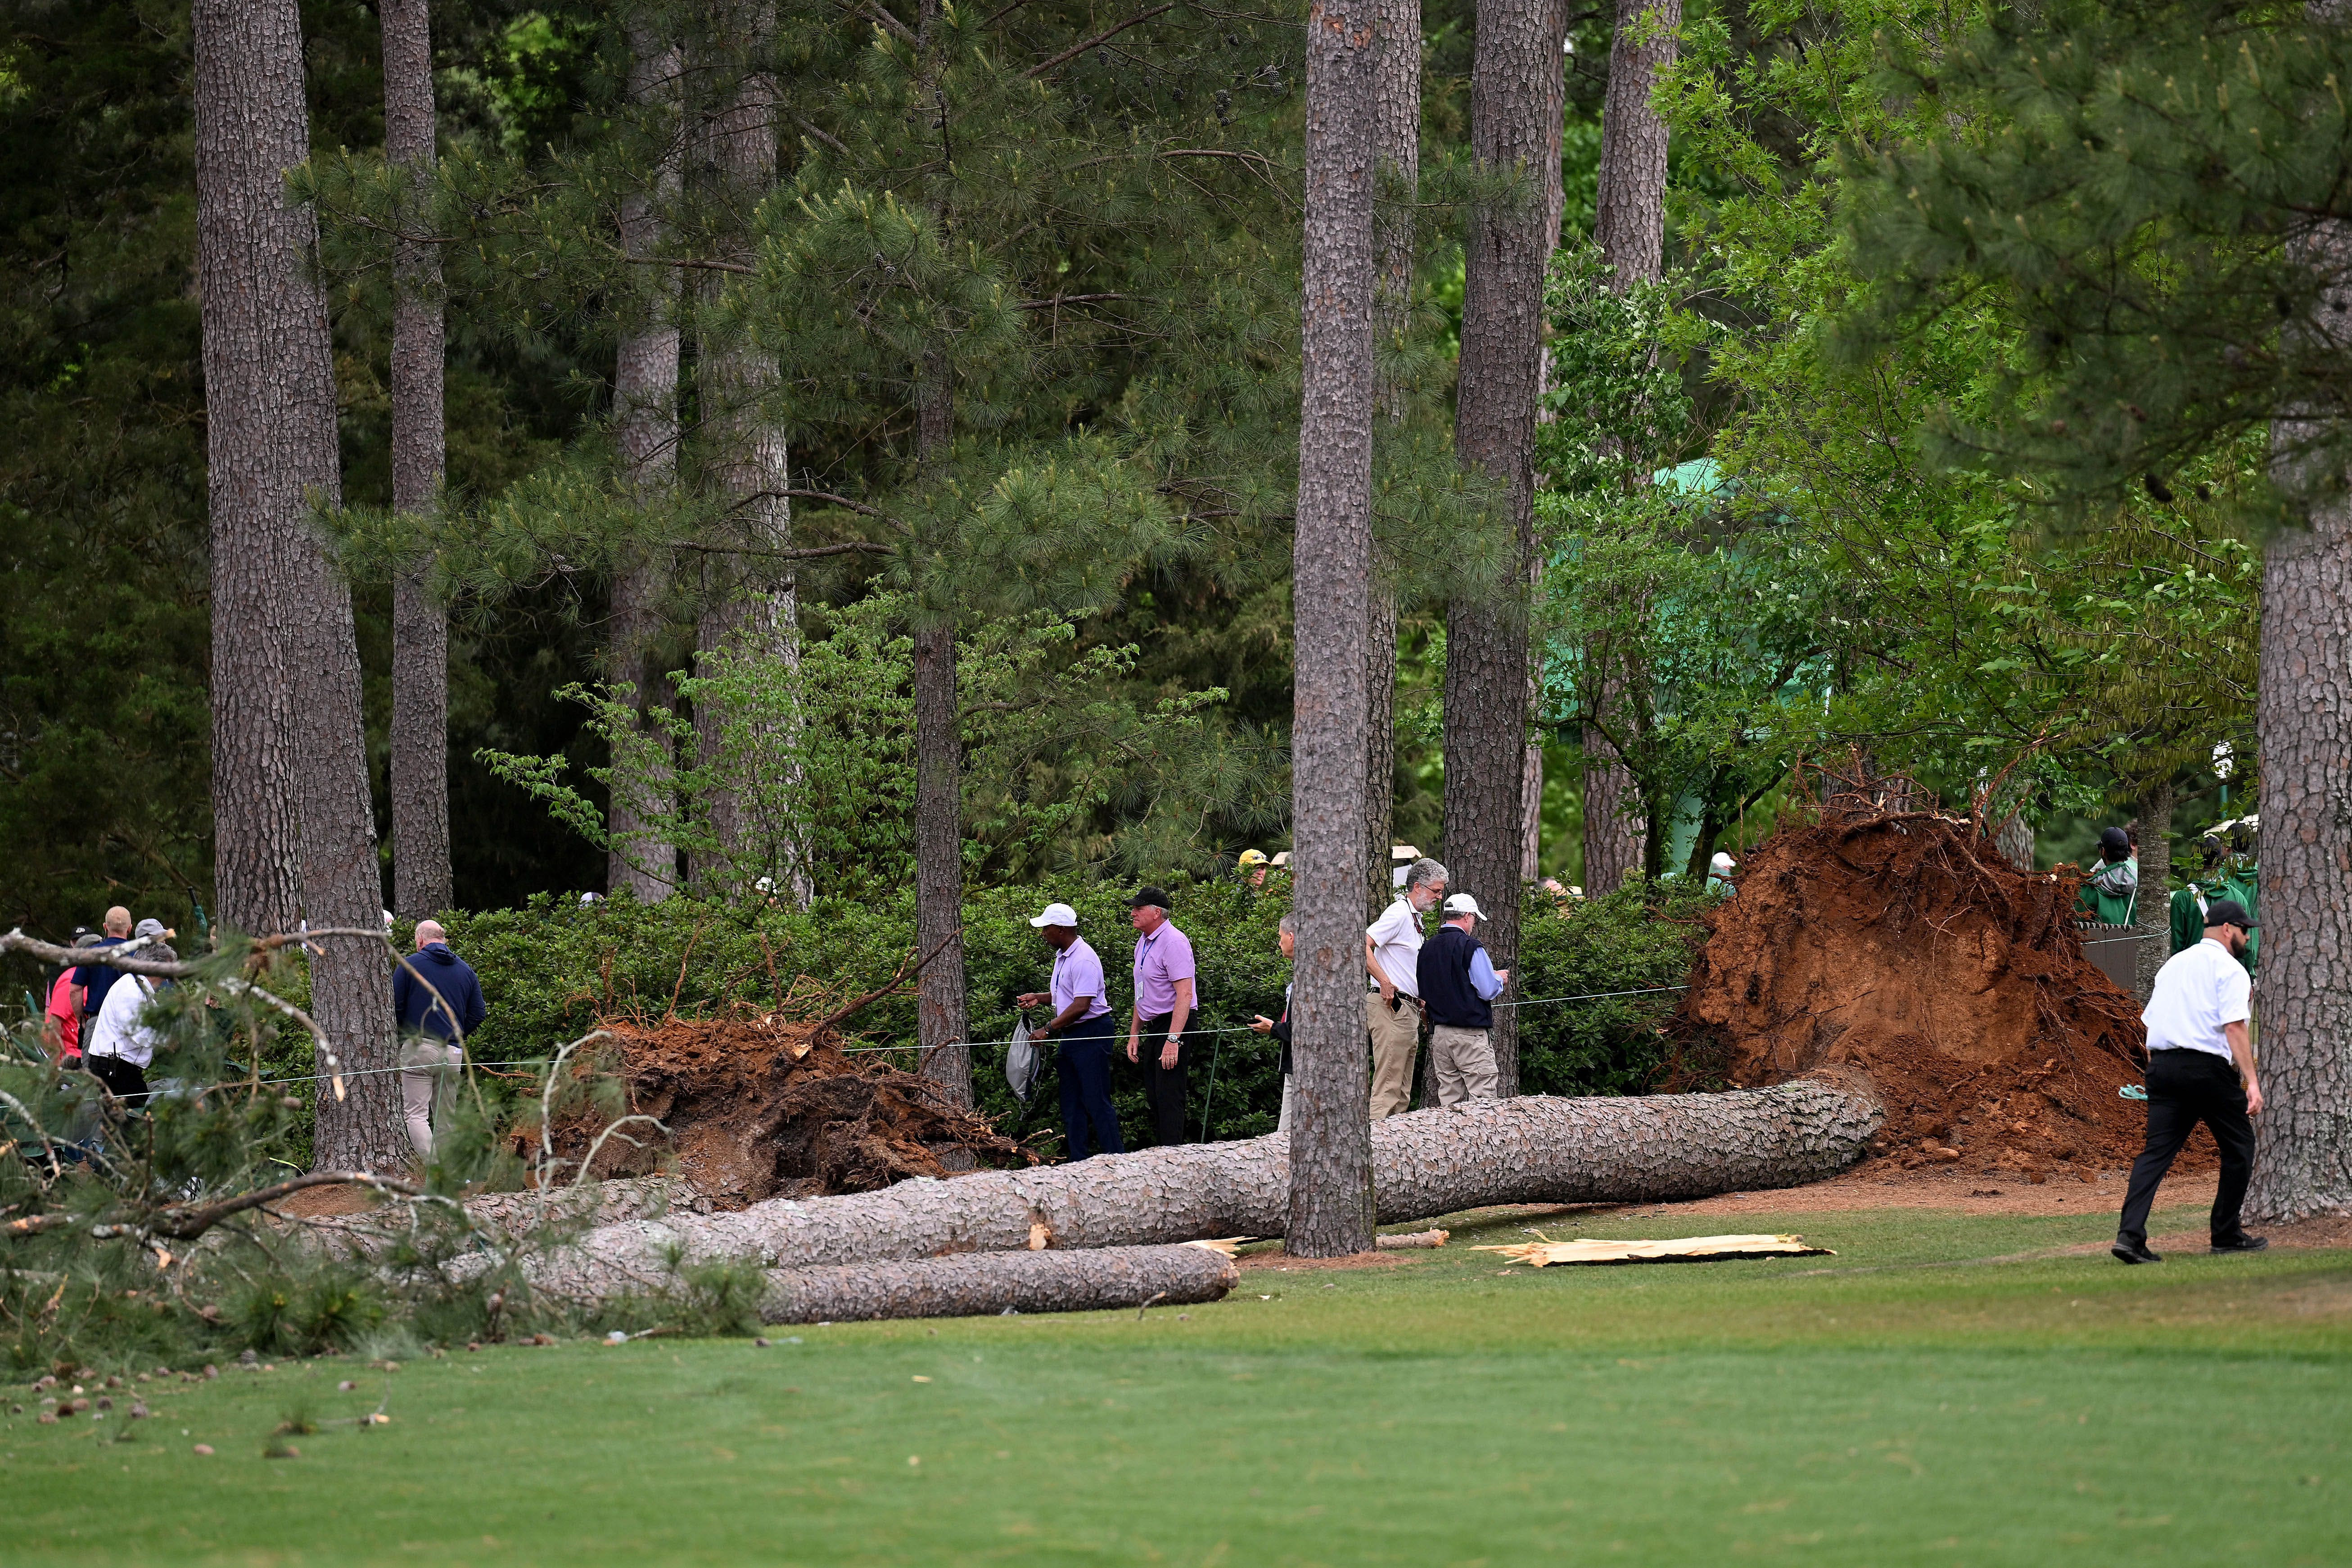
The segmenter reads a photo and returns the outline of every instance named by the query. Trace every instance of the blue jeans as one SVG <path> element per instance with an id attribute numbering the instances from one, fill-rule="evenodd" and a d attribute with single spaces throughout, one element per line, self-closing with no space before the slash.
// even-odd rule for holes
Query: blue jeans
<path id="1" fill-rule="evenodd" d="M 1068 1159 L 1075 1162 L 1096 1152 L 1124 1153 L 1123 1142 L 1110 1097 L 1113 1016 L 1107 1014 L 1073 1024 L 1057 1037 L 1057 1067 Z"/>

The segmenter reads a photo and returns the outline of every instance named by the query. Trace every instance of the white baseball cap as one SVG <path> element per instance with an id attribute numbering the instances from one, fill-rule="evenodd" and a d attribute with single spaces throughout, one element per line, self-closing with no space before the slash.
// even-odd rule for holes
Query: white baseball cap
<path id="1" fill-rule="evenodd" d="M 1711 868 L 1717 871 L 1725 871 L 1736 868 L 1738 863 L 1728 852 L 1718 851 L 1711 858 Z"/>
<path id="2" fill-rule="evenodd" d="M 1076 929 L 1079 922 L 1076 911 L 1069 905 L 1061 901 L 1047 904 L 1042 914 L 1028 922 L 1034 928 L 1059 926 Z"/>
<path id="3" fill-rule="evenodd" d="M 1484 919 L 1483 911 L 1473 896 L 1467 893 L 1454 893 L 1446 898 L 1444 907 L 1444 913 L 1450 917 L 1466 914 L 1478 919 Z"/>

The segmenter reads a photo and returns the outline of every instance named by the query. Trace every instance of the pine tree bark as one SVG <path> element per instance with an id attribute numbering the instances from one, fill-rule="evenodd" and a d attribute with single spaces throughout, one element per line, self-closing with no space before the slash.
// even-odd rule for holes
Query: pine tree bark
<path id="1" fill-rule="evenodd" d="M 1651 101 L 1660 70 L 1671 66 L 1677 54 L 1672 29 L 1680 26 L 1681 0 L 1618 0 L 1606 93 L 1596 204 L 1595 240 L 1619 287 L 1664 276 L 1664 197 L 1668 164 L 1668 129 Z M 1648 862 L 1651 825 L 1643 814 L 1626 809 L 1638 798 L 1632 776 L 1599 729 L 1585 731 L 1584 885 L 1591 893 L 1611 892 Z M 1604 714 L 1618 682 L 1603 680 Z"/>
<path id="2" fill-rule="evenodd" d="M 940 611 L 935 619 L 917 626 L 913 638 L 913 680 L 916 711 L 917 788 L 916 793 L 917 950 L 924 961 L 916 979 L 921 1075 L 941 1084 L 957 1104 L 974 1105 L 971 1064 L 961 912 L 961 733 L 954 622 L 951 612 Z"/>
<path id="3" fill-rule="evenodd" d="M 674 270 L 649 267 L 642 319 L 630 322 L 620 341 L 615 367 L 614 416 L 615 438 L 625 480 L 642 503 L 650 504 L 672 487 L 677 470 L 680 343 L 675 314 L 681 286 Z M 649 186 L 622 197 L 619 227 L 624 252 L 635 258 L 660 255 L 666 214 L 680 195 L 681 169 L 677 113 L 682 55 L 640 19 L 631 24 L 630 100 L 648 117 L 661 148 Z M 676 889 L 678 852 L 654 823 L 674 812 L 666 734 L 656 743 L 664 761 L 641 780 L 616 781 L 608 805 L 608 891 L 630 890 L 640 902 L 658 902 Z M 675 698 L 660 652 L 669 629 L 663 608 L 667 584 L 660 559 L 647 552 L 627 561 L 613 584 L 608 663 L 614 679 L 633 685 L 641 727 L 647 709 L 670 707 Z"/>
<path id="4" fill-rule="evenodd" d="M 1561 68 L 1549 0 L 1478 0 L 1471 93 L 1471 153 L 1482 173 L 1518 176 L 1511 196 L 1474 209 L 1469 221 L 1456 416 L 1456 459 L 1500 486 L 1515 551 L 1508 586 L 1487 599 L 1458 598 L 1448 606 L 1444 713 L 1444 854 L 1456 890 L 1475 893 L 1489 917 L 1480 935 L 1498 969 L 1515 966 L 1519 931 L 1530 653 L 1522 591 L 1533 566 L 1533 447 L 1539 380 L 1548 190 L 1543 166 L 1551 141 L 1544 121 L 1548 75 Z M 1498 1013 L 1493 1037 L 1500 1094 L 1517 1093 L 1517 1010 Z"/>
<path id="5" fill-rule="evenodd" d="M 2268 547 L 2263 592 L 2257 722 L 2260 749 L 2261 888 L 2258 1063 L 2266 1108 L 2256 1120 L 2257 1152 L 2246 1215 L 2264 1222 L 2287 1222 L 2352 1206 L 2352 1054 L 2344 1047 L 2344 1024 L 2352 1002 L 2352 698 L 2345 673 L 2352 668 L 2352 506 L 2337 500 L 2312 508 L 2309 531 L 2284 533 Z"/>
<path id="6" fill-rule="evenodd" d="M 393 707 L 389 766 L 395 912 L 414 921 L 445 910 L 454 902 L 447 789 L 447 633 L 446 611 L 429 590 L 422 566 L 396 576 L 394 584 Z M 438 247 L 424 240 L 394 239 L 395 293 L 390 368 L 393 503 L 396 512 L 423 513 L 436 505 L 445 476 L 444 384 L 446 344 Z M 427 206 L 436 156 L 428 0 L 381 0 L 386 163 L 409 179 L 410 194 L 401 209 L 421 222 Z"/>
<path id="7" fill-rule="evenodd" d="M 761 1308 L 761 1321 L 773 1325 L 1089 1310 L 1193 1304 L 1221 1300 L 1239 1280 L 1234 1260 L 1206 1247 L 1173 1245 L 1074 1251 L 1049 1250 L 961 1254 L 925 1259 L 771 1271 Z"/>
<path id="8" fill-rule="evenodd" d="M 747 552 L 724 564 L 698 625 L 698 651 L 708 654 L 731 645 L 778 659 L 787 680 L 796 680 L 798 662 L 796 583 L 792 570 L 764 553 L 788 550 L 792 538 L 788 443 L 766 405 L 782 380 L 776 356 L 759 348 L 723 309 L 711 309 L 698 360 L 698 388 L 712 451 L 706 471 Z M 775 79 L 761 67 L 777 26 L 773 4 L 756 0 L 724 7 L 725 43 L 740 53 L 744 68 L 726 107 L 704 131 L 714 195 L 726 216 L 726 258 L 740 265 L 751 262 L 758 208 L 775 189 L 778 169 Z M 741 794 L 722 784 L 709 796 L 710 826 L 734 884 L 764 873 L 804 909 L 814 898 L 806 861 L 789 823 L 752 822 Z M 715 699 L 695 705 L 699 744 L 706 767 L 719 759 L 720 731 L 730 721 Z M 710 304 L 719 306 L 722 274 L 713 274 Z M 792 736 L 778 737 L 788 758 Z"/>
<path id="9" fill-rule="evenodd" d="M 539 1283 L 567 1296 L 591 1299 L 646 1287 L 662 1279 L 673 1255 L 688 1264 L 718 1260 L 799 1268 L 989 1252 L 1153 1246 L 1205 1238 L 1282 1234 L 1294 1215 L 1293 1132 L 1225 1143 L 1181 1145 L 1015 1172 L 981 1172 L 942 1182 L 911 1181 L 876 1192 L 803 1200 L 771 1200 L 734 1212 L 624 1220 L 586 1232 L 532 1264 Z M 1495 1204 L 1649 1202 L 1797 1185 L 1831 1176 L 1863 1157 L 1884 1111 L 1865 1089 L 1802 1079 L 1769 1089 L 1709 1095 L 1577 1099 L 1533 1096 L 1402 1114 L 1369 1127 L 1369 1207 L 1381 1223 L 1418 1220 Z M 1306 1256 L 1295 1231 L 1286 1249 Z"/>
<path id="10" fill-rule="evenodd" d="M 2156 974 L 2170 954 L 2170 855 L 2169 836 L 2175 804 L 2173 784 L 2168 777 L 2146 787 L 2134 805 L 2138 826 L 2138 889 L 2135 906 L 2135 994 L 2144 1005 L 2150 997 Z"/>
<path id="11" fill-rule="evenodd" d="M 1394 199 L 1375 207 L 1378 270 L 1374 307 L 1375 355 L 1401 356 L 1409 349 L 1415 255 L 1421 110 L 1422 23 L 1419 0 L 1375 0 L 1374 142 L 1377 169 Z M 1398 605 L 1393 584 L 1382 579 L 1376 566 L 1370 588 L 1366 672 L 1369 740 L 1366 757 L 1367 919 L 1374 918 L 1391 898 L 1391 852 L 1394 841 L 1395 691 L 1397 671 Z M 1402 373 L 1385 368 L 1381 373 L 1381 409 L 1391 425 L 1402 425 L 1408 409 L 1407 388 Z"/>
<path id="12" fill-rule="evenodd" d="M 319 330 L 317 293 L 303 281 L 302 266 L 316 236 L 312 216 L 286 202 L 285 172 L 308 157 L 299 16 L 292 4 L 256 5 L 201 0 L 193 12 L 199 292 L 206 417 L 211 589 L 211 667 L 216 915 L 226 929 L 257 934 L 293 929 L 301 899 L 301 850 L 290 612 L 295 542 L 307 510 L 306 488 L 335 478 L 319 470 L 321 420 L 332 458 L 333 388 L 278 374 L 284 347 Z"/>
<path id="13" fill-rule="evenodd" d="M 1302 329 L 1303 399 L 1294 554 L 1295 666 L 1293 741 L 1294 895 L 1297 952 L 1293 996 L 1294 1160 L 1286 1204 L 1288 1230 L 1302 1256 L 1339 1256 L 1370 1248 L 1373 1224 L 1369 1157 L 1369 1064 L 1363 1025 L 1362 901 L 1370 709 L 1366 688 L 1370 596 L 1371 435 L 1378 385 L 1374 350 L 1377 10 L 1374 0 L 1315 0 L 1307 19 Z"/>

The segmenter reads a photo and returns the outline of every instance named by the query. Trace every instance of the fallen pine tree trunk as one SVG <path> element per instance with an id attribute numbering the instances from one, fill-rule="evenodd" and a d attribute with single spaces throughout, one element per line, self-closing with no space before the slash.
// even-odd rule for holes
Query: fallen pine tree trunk
<path id="1" fill-rule="evenodd" d="M 1150 1150 L 1050 1167 L 905 1182 L 879 1191 L 803 1200 L 771 1200 L 736 1212 L 633 1220 L 595 1228 L 531 1261 L 539 1287 L 583 1300 L 661 1286 L 676 1265 L 720 1260 L 781 1268 L 933 1258 L 943 1254 L 1146 1246 L 1241 1235 L 1281 1235 L 1289 1199 L 1286 1134 L 1252 1140 Z M 1834 1174 L 1860 1158 L 1884 1113 L 1866 1088 L 1806 1079 L 1768 1089 L 1712 1095 L 1579 1099 L 1525 1097 L 1392 1117 L 1372 1127 L 1373 1178 L 1380 1221 L 1412 1220 L 1507 1202 L 1646 1202 L 1802 1184 Z"/>
<path id="2" fill-rule="evenodd" d="M 1193 1245 L 1108 1247 L 1077 1251 L 972 1252 L 939 1258 L 770 1271 L 761 1310 L 763 1322 L 781 1324 L 1083 1310 L 1205 1302 L 1222 1299 L 1239 1279 L 1236 1263 L 1220 1252 Z"/>

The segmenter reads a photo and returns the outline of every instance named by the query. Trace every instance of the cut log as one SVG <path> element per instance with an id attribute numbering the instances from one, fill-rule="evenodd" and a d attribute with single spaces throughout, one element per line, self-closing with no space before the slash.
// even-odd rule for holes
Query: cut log
<path id="1" fill-rule="evenodd" d="M 930 1258 L 770 1271 L 761 1310 L 762 1321 L 777 1324 L 1073 1311 L 1205 1302 L 1222 1299 L 1239 1279 L 1236 1263 L 1218 1250 L 1200 1246 L 1174 1245 L 1066 1251 L 970 1253 Z"/>
<path id="2" fill-rule="evenodd" d="M 1441 1228 L 1423 1232 L 1379 1235 L 1376 1238 L 1376 1250 L 1392 1250 L 1444 1247 L 1450 1237 L 1450 1232 Z"/>
<path id="3" fill-rule="evenodd" d="M 1207 1237 L 1280 1234 L 1288 1209 L 1288 1137 L 1279 1133 L 1254 1140 L 1157 1149 L 1044 1168 L 905 1182 L 877 1192 L 757 1204 L 738 1212 L 632 1220 L 602 1226 L 543 1255 L 533 1267 L 538 1285 L 562 1295 L 588 1300 L 658 1285 L 677 1262 L 723 1260 L 788 1268 L 1032 1249 L 1039 1226 L 1048 1248 L 1076 1249 L 1176 1243 Z M 1418 1219 L 1496 1204 L 1657 1201 L 1796 1185 L 1829 1177 L 1861 1158 L 1884 1113 L 1866 1088 L 1803 1079 L 1766 1089 L 1709 1095 L 1580 1099 L 1525 1097 L 1391 1117 L 1372 1128 L 1374 1192 L 1381 1222 Z"/>

